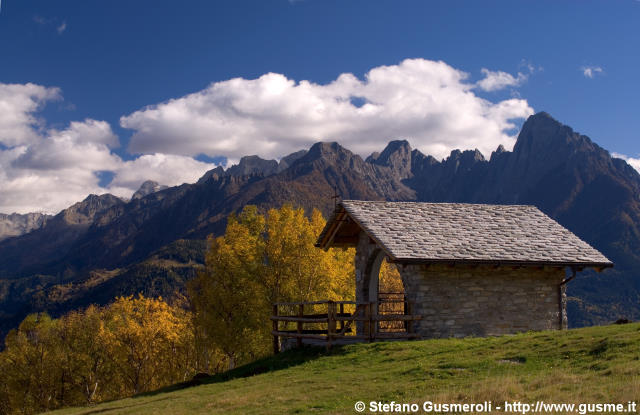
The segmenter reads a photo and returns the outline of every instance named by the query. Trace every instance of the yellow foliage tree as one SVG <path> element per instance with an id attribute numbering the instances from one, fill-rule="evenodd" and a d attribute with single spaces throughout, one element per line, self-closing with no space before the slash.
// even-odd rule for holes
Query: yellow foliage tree
<path id="1" fill-rule="evenodd" d="M 397 268 L 394 264 L 390 263 L 385 259 L 382 263 L 380 268 L 379 279 L 379 292 L 390 293 L 404 293 L 404 288 L 401 276 Z"/>
<path id="2" fill-rule="evenodd" d="M 80 405 L 127 396 L 190 379 L 196 371 L 199 357 L 195 348 L 193 330 L 189 313 L 180 307 L 171 306 L 160 299 L 150 299 L 140 296 L 119 298 L 111 305 L 104 307 L 91 306 L 84 310 L 71 312 L 55 320 L 43 313 L 27 316 L 17 329 L 10 332 L 5 339 L 5 350 L 0 353 L 0 414 L 34 413 L 71 405 Z"/>
<path id="3" fill-rule="evenodd" d="M 206 256 L 205 269 L 189 286 L 197 335 L 204 341 L 219 347 L 227 357 L 230 369 L 240 361 L 246 361 L 270 352 L 270 305 L 275 302 L 306 301 L 322 299 L 354 299 L 353 270 L 353 252 L 337 250 L 323 251 L 313 246 L 326 221 L 319 212 L 314 210 L 309 219 L 303 210 L 286 205 L 281 208 L 269 210 L 266 215 L 259 214 L 255 206 L 246 206 L 240 215 L 230 217 L 224 236 L 209 239 L 209 250 Z"/>
<path id="4" fill-rule="evenodd" d="M 264 252 L 264 242 L 262 235 L 264 228 L 264 217 L 258 214 L 256 207 L 247 207 L 238 217 L 230 216 L 224 237 L 209 238 L 209 249 L 205 258 L 205 271 L 188 284 L 188 289 L 192 303 L 194 323 L 199 344 L 213 344 L 226 356 L 229 368 L 233 368 L 239 360 L 243 361 L 265 353 L 260 347 L 261 342 L 255 338 L 261 334 L 264 305 L 264 297 L 260 295 L 260 285 L 256 276 L 261 270 Z"/>
<path id="5" fill-rule="evenodd" d="M 105 333 L 103 346 L 106 350 L 110 360 L 124 381 L 125 394 L 135 394 L 154 389 L 164 385 L 187 380 L 192 374 L 187 362 L 182 358 L 188 351 L 193 342 L 188 318 L 184 311 L 173 308 L 161 299 L 146 298 L 140 295 L 136 298 L 131 297 L 120 297 L 106 310 L 105 323 L 108 328 Z"/>
<path id="6" fill-rule="evenodd" d="M 47 314 L 33 314 L 25 318 L 17 330 L 12 330 L 5 338 L 5 350 L 2 354 L 4 387 L 10 394 L 2 399 L 7 407 L 15 409 L 23 407 L 25 412 L 42 412 L 56 407 L 60 404 L 59 381 L 62 377 L 62 368 L 56 364 L 59 358 L 59 351 L 56 345 L 56 321 L 51 319 Z"/>

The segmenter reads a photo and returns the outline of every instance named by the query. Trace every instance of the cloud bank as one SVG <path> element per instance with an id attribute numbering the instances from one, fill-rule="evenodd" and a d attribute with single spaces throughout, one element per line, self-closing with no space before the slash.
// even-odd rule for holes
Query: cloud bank
<path id="1" fill-rule="evenodd" d="M 389 140 L 405 138 L 422 151 L 442 158 L 455 148 L 477 148 L 486 155 L 503 143 L 508 149 L 514 144 L 514 120 L 525 118 L 533 112 L 525 99 L 510 99 L 494 103 L 475 95 L 475 89 L 494 90 L 517 85 L 524 81 L 522 73 L 516 77 L 502 72 L 483 71 L 485 77 L 476 84 L 468 80 L 469 75 L 442 62 L 422 59 L 408 59 L 397 65 L 376 67 L 370 70 L 362 80 L 349 73 L 342 74 L 329 84 L 318 84 L 303 80 L 297 82 L 277 73 L 268 73 L 256 79 L 237 78 L 212 84 L 204 90 L 144 108 L 120 119 L 121 127 L 135 130 L 128 149 L 136 153 L 159 152 L 192 156 L 202 153 L 211 156 L 225 156 L 236 159 L 249 153 L 268 158 L 275 158 L 306 147 L 317 141 L 336 141 L 362 155 L 381 149 Z"/>
<path id="2" fill-rule="evenodd" d="M 510 149 L 514 145 L 517 124 L 513 123 L 533 113 L 526 100 L 514 98 L 493 102 L 478 96 L 477 92 L 514 88 L 526 81 L 527 75 L 482 69 L 482 79 L 472 82 L 470 75 L 443 62 L 409 58 L 399 64 L 373 68 L 361 79 L 349 73 L 340 74 L 334 81 L 324 84 L 292 80 L 281 74 L 267 73 L 256 79 L 237 78 L 213 83 L 204 90 L 143 108 L 120 118 L 120 125 L 134 131 L 127 150 L 136 157 L 126 161 L 114 152 L 121 142 L 107 122 L 91 119 L 70 122 L 64 129 L 52 129 L 37 114 L 49 102 L 63 99 L 60 89 L 31 84 L 18 85 L 0 84 L 0 213 L 37 211 L 56 212 L 94 193 L 99 194 L 108 192 L 129 198 L 144 180 L 151 179 L 170 186 L 195 181 L 215 165 L 195 160 L 196 155 L 223 156 L 233 160 L 253 153 L 265 158 L 277 158 L 309 146 L 318 141 L 335 141 L 364 156 L 382 149 L 391 139 L 407 139 L 422 152 L 443 158 L 453 149 L 478 149 L 487 155 L 501 144 Z M 103 177 L 114 177 L 108 184 L 100 183 Z"/>
<path id="3" fill-rule="evenodd" d="M 119 146 L 119 140 L 107 122 L 89 119 L 71 122 L 64 130 L 46 129 L 44 121 L 33 115 L 49 101 L 61 99 L 59 90 L 31 84 L 21 85 L 0 84 L 0 160 L 0 212 L 7 213 L 45 212 L 54 213 L 84 198 L 89 194 L 112 193 L 122 197 L 130 197 L 145 179 L 154 179 L 164 184 L 173 185 L 195 181 L 214 165 L 197 161 L 190 157 L 160 154 L 149 154 L 130 161 L 125 161 L 111 151 Z M 100 186 L 100 172 L 113 172 L 114 178 L 107 188 Z"/>

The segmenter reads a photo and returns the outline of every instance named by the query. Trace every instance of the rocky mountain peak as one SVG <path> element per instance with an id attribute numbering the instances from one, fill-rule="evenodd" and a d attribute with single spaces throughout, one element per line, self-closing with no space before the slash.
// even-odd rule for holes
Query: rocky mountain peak
<path id="1" fill-rule="evenodd" d="M 57 216 L 61 216 L 66 223 L 71 224 L 89 224 L 93 222 L 97 214 L 98 214 L 114 206 L 126 204 L 123 200 L 111 194 L 107 194 L 99 195 L 91 194 L 81 202 L 75 204 L 59 213 Z"/>
<path id="2" fill-rule="evenodd" d="M 507 154 L 508 153 L 505 148 L 502 144 L 500 144 L 495 151 L 492 152 L 490 157 L 490 161 L 495 161 L 499 158 Z"/>
<path id="3" fill-rule="evenodd" d="M 287 169 L 292 164 L 297 160 L 303 157 L 307 152 L 307 150 L 302 150 L 295 152 L 281 158 L 277 168 L 278 172 L 280 172 Z"/>
<path id="4" fill-rule="evenodd" d="M 350 152 L 344 148 L 337 142 L 317 142 L 311 146 L 311 147 L 306 155 L 312 158 L 317 158 L 325 156 L 330 156 L 346 152 Z"/>
<path id="5" fill-rule="evenodd" d="M 305 156 L 300 159 L 303 162 L 314 162 L 321 161 L 328 164 L 333 164 L 345 162 L 351 163 L 354 157 L 361 158 L 336 142 L 318 142 L 311 147 Z"/>
<path id="6" fill-rule="evenodd" d="M 274 160 L 265 160 L 256 155 L 242 157 L 237 165 L 234 165 L 225 171 L 226 175 L 237 176 L 259 175 L 268 176 L 276 173 L 278 169 L 278 162 Z"/>
<path id="7" fill-rule="evenodd" d="M 541 112 L 529 117 L 523 126 L 515 144 L 510 162 L 513 170 L 517 173 L 517 179 L 523 181 L 525 176 L 530 176 L 534 171 L 536 175 L 543 175 L 547 172 L 557 168 L 563 168 L 568 161 L 577 157 L 583 159 L 580 164 L 586 164 L 588 158 L 592 161 L 598 159 L 604 163 L 610 162 L 610 157 L 607 152 L 595 144 L 587 137 L 576 132 L 570 127 L 559 122 L 545 112 Z"/>
<path id="8" fill-rule="evenodd" d="M 212 179 L 216 180 L 221 177 L 225 174 L 224 168 L 222 166 L 218 166 L 206 172 L 197 182 L 197 184 L 201 184 L 207 181 L 207 180 Z"/>
<path id="9" fill-rule="evenodd" d="M 545 156 L 551 151 L 557 151 L 559 147 L 564 147 L 576 138 L 577 134 L 569 127 L 562 124 L 545 112 L 541 112 L 529 117 L 523 125 L 513 150 L 516 158 L 535 158 L 540 155 Z"/>
<path id="10" fill-rule="evenodd" d="M 132 200 L 140 199 L 148 195 L 160 191 L 169 187 L 165 185 L 161 185 L 157 182 L 150 180 L 146 180 L 140 187 L 132 196 Z"/>
<path id="11" fill-rule="evenodd" d="M 442 162 L 446 171 L 453 173 L 460 171 L 468 171 L 477 163 L 486 162 L 485 158 L 478 149 L 461 151 L 457 149 L 450 152 L 450 156 Z"/>
<path id="12" fill-rule="evenodd" d="M 379 165 L 389 167 L 392 171 L 400 179 L 411 177 L 412 161 L 412 150 L 408 141 L 404 140 L 395 140 L 390 142 L 389 142 L 385 149 L 378 155 L 374 157 L 375 153 L 367 158 L 368 162 Z"/>

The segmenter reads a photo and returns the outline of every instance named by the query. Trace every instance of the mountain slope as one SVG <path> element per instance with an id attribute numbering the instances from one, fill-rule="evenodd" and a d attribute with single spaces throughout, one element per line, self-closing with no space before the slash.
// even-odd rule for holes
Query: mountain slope
<path id="1" fill-rule="evenodd" d="M 126 203 L 110 195 L 92 196 L 57 215 L 36 231 L 0 242 L 0 312 L 5 314 L 0 330 L 11 326 L 28 311 L 46 309 L 60 311 L 96 300 L 103 301 L 111 295 L 143 291 L 147 294 L 168 296 L 194 273 L 203 256 L 193 246 L 204 247 L 206 235 L 223 233 L 227 215 L 253 203 L 263 210 L 289 202 L 307 209 L 319 208 L 326 216 L 332 210 L 334 191 L 346 199 L 393 200 L 520 204 L 533 204 L 601 251 L 615 263 L 616 267 L 601 274 L 583 273 L 570 284 L 570 324 L 574 326 L 609 321 L 619 317 L 640 318 L 640 175 L 622 160 L 613 158 L 588 138 L 559 123 L 546 113 L 539 113 L 526 120 L 512 153 L 500 147 L 487 160 L 476 150 L 454 151 L 442 162 L 412 149 L 407 141 L 392 141 L 380 154 L 373 154 L 365 160 L 336 143 L 317 143 L 308 150 L 295 153 L 277 162 L 247 156 L 227 171 L 220 167 L 208 172 L 196 183 L 160 190 Z M 171 263 L 154 260 L 160 252 L 171 252 L 177 260 Z M 64 285 L 77 285 L 64 296 L 54 295 Z M 145 272 L 151 273 L 152 285 L 145 282 Z M 194 241 L 195 245 L 181 244 L 175 241 Z"/>

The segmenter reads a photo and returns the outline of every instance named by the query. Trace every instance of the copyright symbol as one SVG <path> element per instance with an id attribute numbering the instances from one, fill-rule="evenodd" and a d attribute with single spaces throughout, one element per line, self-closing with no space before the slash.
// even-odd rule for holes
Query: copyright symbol
<path id="1" fill-rule="evenodd" d="M 359 412 L 364 412 L 366 407 L 364 402 L 360 401 L 357 401 L 354 406 L 356 411 Z"/>

